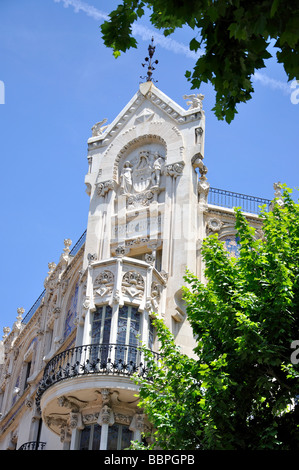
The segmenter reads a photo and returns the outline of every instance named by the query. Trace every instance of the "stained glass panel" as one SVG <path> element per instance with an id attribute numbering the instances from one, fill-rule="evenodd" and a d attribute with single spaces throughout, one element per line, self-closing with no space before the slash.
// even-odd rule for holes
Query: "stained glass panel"
<path id="1" fill-rule="evenodd" d="M 75 321 L 77 309 L 78 295 L 79 287 L 79 283 L 77 283 L 74 287 L 67 307 L 67 311 L 64 328 L 63 338 L 66 339 L 74 329 L 75 327 Z"/>

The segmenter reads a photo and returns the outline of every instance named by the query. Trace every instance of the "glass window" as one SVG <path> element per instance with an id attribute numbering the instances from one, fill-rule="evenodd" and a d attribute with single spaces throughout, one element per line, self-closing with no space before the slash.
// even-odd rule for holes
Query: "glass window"
<path id="1" fill-rule="evenodd" d="M 94 312 L 93 317 L 91 335 L 91 344 L 108 344 L 110 340 L 110 335 L 112 312 L 112 308 L 108 305 L 103 305 L 105 306 L 98 307 L 96 311 Z"/>
<path id="2" fill-rule="evenodd" d="M 100 348 L 96 347 L 92 348 L 91 357 L 92 363 L 98 359 L 99 359 L 103 366 L 107 361 L 109 350 L 110 335 L 112 312 L 112 308 L 107 305 L 103 305 L 105 306 L 98 307 L 96 311 L 94 312 L 93 317 L 91 333 L 91 343 L 94 345 L 101 345 Z"/>
<path id="3" fill-rule="evenodd" d="M 118 322 L 117 339 L 117 344 L 126 344 L 132 346 L 137 346 L 138 342 L 138 338 L 137 337 L 140 331 L 140 315 L 137 308 L 132 306 L 125 305 L 125 306 L 119 308 Z"/>
<path id="4" fill-rule="evenodd" d="M 79 450 L 99 450 L 100 448 L 101 431 L 101 427 L 99 424 L 95 423 L 95 424 L 88 425 L 81 431 L 80 436 Z"/>
<path id="5" fill-rule="evenodd" d="M 154 330 L 153 321 L 154 320 L 150 319 L 149 324 L 149 343 L 148 345 L 149 349 L 153 350 L 154 340 Z"/>
<path id="6" fill-rule="evenodd" d="M 123 425 L 119 424 L 115 424 L 109 427 L 108 433 L 108 437 L 107 450 L 122 450 L 128 448 L 130 445 L 132 439 L 133 441 L 133 432 L 128 428 L 130 427 Z"/>
<path id="7" fill-rule="evenodd" d="M 117 344 L 116 359 L 119 365 L 127 364 L 129 368 L 136 364 L 137 354 L 137 347 L 139 343 L 138 335 L 140 331 L 140 315 L 137 308 L 132 306 L 125 305 L 119 308 L 117 336 L 116 342 Z"/>

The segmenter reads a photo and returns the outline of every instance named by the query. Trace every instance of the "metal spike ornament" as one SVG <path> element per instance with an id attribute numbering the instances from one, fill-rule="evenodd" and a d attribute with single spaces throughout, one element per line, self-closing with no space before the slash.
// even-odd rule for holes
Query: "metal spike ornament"
<path id="1" fill-rule="evenodd" d="M 147 75 L 143 77 L 139 77 L 147 80 L 145 81 L 158 82 L 152 78 L 153 72 L 155 69 L 156 68 L 152 65 L 158 64 L 158 60 L 152 61 L 153 56 L 155 52 L 155 46 L 153 45 L 154 41 L 154 39 L 152 36 L 151 43 L 148 48 L 148 50 L 149 56 L 145 58 L 145 61 L 148 63 L 148 68 Z M 141 65 L 144 67 L 147 65 L 146 63 L 145 63 Z"/>

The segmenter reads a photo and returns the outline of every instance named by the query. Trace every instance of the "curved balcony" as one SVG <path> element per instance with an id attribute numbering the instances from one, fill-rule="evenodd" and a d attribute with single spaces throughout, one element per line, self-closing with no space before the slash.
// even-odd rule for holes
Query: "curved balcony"
<path id="1" fill-rule="evenodd" d="M 20 446 L 18 450 L 43 450 L 46 445 L 46 443 L 44 442 L 36 441 L 33 441 L 25 443 L 24 444 Z"/>
<path id="2" fill-rule="evenodd" d="M 142 353 L 141 349 L 135 346 L 120 344 L 91 344 L 76 347 L 66 350 L 55 356 L 51 359 L 45 368 L 43 378 L 39 385 L 36 398 L 36 402 L 39 407 L 41 397 L 48 388 L 64 380 L 68 380 L 80 377 L 95 375 L 130 376 L 136 373 L 140 376 L 149 376 L 150 372 Z M 159 355 L 154 352 L 155 360 L 158 360 Z"/>

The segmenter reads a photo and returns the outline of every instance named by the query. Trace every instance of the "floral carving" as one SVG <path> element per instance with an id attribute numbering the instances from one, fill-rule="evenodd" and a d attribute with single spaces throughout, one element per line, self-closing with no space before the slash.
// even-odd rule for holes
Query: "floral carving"
<path id="1" fill-rule="evenodd" d="M 141 298 L 143 294 L 145 285 L 144 280 L 140 273 L 139 273 L 135 271 L 129 271 L 123 276 L 122 287 L 122 292 L 136 298 Z"/>
<path id="2" fill-rule="evenodd" d="M 102 272 L 96 277 L 96 278 L 94 282 L 94 287 L 95 293 L 101 296 L 109 294 L 111 294 L 114 283 L 114 274 L 110 271 L 106 270 Z"/>
<path id="3" fill-rule="evenodd" d="M 180 162 L 169 165 L 167 165 L 165 169 L 165 174 L 168 176 L 172 176 L 175 178 L 182 175 L 184 166 L 184 162 Z"/>

